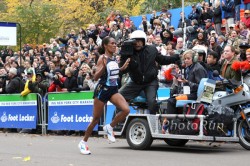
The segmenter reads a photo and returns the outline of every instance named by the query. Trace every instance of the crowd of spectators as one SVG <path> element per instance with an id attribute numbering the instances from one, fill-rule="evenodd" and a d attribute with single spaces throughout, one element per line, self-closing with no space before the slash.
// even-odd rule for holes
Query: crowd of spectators
<path id="1" fill-rule="evenodd" d="M 19 53 L 7 48 L 0 51 L 0 93 L 5 94 L 20 93 L 23 97 L 29 93 L 38 93 L 43 95 L 49 92 L 65 92 L 89 90 L 93 90 L 95 83 L 93 76 L 95 72 L 95 66 L 99 56 L 98 49 L 103 38 L 110 36 L 116 40 L 117 44 L 116 60 L 119 62 L 120 57 L 119 52 L 123 41 L 129 38 L 130 34 L 137 29 L 143 30 L 147 35 L 147 45 L 154 45 L 162 55 L 169 56 L 176 54 L 180 54 L 186 49 L 193 49 L 204 50 L 204 52 L 199 52 L 201 62 L 207 70 L 221 70 L 224 60 L 223 51 L 226 45 L 232 45 L 236 51 L 237 60 L 245 60 L 244 49 L 249 47 L 250 9 L 250 0 L 243 0 L 245 7 L 244 18 L 240 19 L 239 10 L 240 0 L 223 0 L 221 4 L 219 0 L 213 1 L 203 1 L 200 3 L 192 5 L 192 11 L 188 13 L 188 17 L 183 17 L 187 27 L 193 26 L 193 31 L 187 33 L 186 41 L 184 41 L 183 34 L 176 34 L 175 29 L 170 23 L 176 20 L 171 20 L 172 15 L 164 6 L 158 16 L 157 11 L 153 11 L 149 19 L 146 15 L 142 16 L 142 21 L 138 28 L 134 24 L 128 15 L 123 15 L 118 11 L 112 11 L 104 24 L 91 24 L 85 29 L 81 28 L 77 31 L 72 29 L 65 37 L 55 37 L 50 39 L 50 41 L 41 45 L 25 44 Z M 164 72 L 167 70 L 168 66 L 159 66 L 159 77 L 161 86 L 169 86 L 165 78 Z M 182 14 L 185 14 L 181 12 L 178 28 L 183 28 Z M 126 82 L 128 75 L 124 75 L 121 79 L 120 86 Z M 224 11 L 224 18 L 222 18 L 222 11 Z M 222 23 L 224 19 L 227 23 Z"/>

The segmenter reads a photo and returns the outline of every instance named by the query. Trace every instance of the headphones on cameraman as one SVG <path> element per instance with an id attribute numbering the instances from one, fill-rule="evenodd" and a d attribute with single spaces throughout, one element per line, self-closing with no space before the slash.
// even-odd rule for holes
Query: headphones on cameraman
<path id="1" fill-rule="evenodd" d="M 192 57 L 194 63 L 196 63 L 198 60 L 199 54 L 195 51 L 191 50 L 193 51 L 192 55 L 193 59 Z"/>

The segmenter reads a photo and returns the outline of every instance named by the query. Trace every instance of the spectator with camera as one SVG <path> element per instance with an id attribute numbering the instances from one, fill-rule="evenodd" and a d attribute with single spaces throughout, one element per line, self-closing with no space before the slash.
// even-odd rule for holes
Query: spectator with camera
<path id="1" fill-rule="evenodd" d="M 77 84 L 78 82 L 78 87 L 82 89 L 83 90 L 90 90 L 90 88 L 86 85 L 88 84 L 84 84 L 85 79 L 88 74 L 91 73 L 91 69 L 88 64 L 84 63 L 83 63 L 80 68 L 79 72 L 78 73 Z"/>
<path id="2" fill-rule="evenodd" d="M 159 19 L 158 18 L 157 14 L 155 10 L 153 10 L 150 18 L 151 29 L 154 29 L 153 23 L 155 19 Z"/>
<path id="3" fill-rule="evenodd" d="M 170 18 L 169 17 L 171 16 L 166 14 L 168 13 L 162 13 L 160 17 L 159 18 L 161 22 L 163 27 L 167 29 L 170 24 Z"/>
<path id="4" fill-rule="evenodd" d="M 62 75 L 62 71 L 59 69 L 55 69 L 54 72 L 53 82 L 51 83 L 48 89 L 48 92 L 62 92 L 62 90 L 63 84 L 66 79 L 67 78 Z"/>
<path id="5" fill-rule="evenodd" d="M 206 25 L 205 21 L 208 19 L 210 19 L 210 21 L 213 17 L 213 13 L 208 2 L 205 2 L 203 8 L 201 9 L 200 24 L 203 29 Z"/>
<path id="6" fill-rule="evenodd" d="M 194 20 L 199 20 L 199 16 L 200 17 L 198 9 L 195 7 L 197 6 L 193 4 L 192 6 L 192 10 L 190 14 L 188 15 L 188 19 L 192 20 L 196 19 Z"/>
<path id="7" fill-rule="evenodd" d="M 51 61 L 49 63 L 49 72 L 45 71 L 47 72 L 44 72 L 45 77 L 49 82 L 50 83 L 54 82 L 53 81 L 54 75 L 54 71 L 56 68 L 55 63 Z"/>
<path id="8" fill-rule="evenodd" d="M 84 79 L 83 83 L 82 90 L 88 90 L 93 91 L 95 87 L 95 82 L 93 78 L 93 74 L 94 75 L 91 69 L 91 72 L 86 73 L 85 79 Z"/>
<path id="9" fill-rule="evenodd" d="M 127 59 L 130 58 L 130 62 L 128 67 L 122 74 L 128 72 L 131 80 L 121 88 L 119 92 L 123 95 L 126 100 L 128 101 L 133 99 L 140 94 L 141 91 L 144 91 L 147 99 L 148 105 L 148 109 L 152 115 L 157 112 L 156 93 L 159 86 L 158 81 L 157 75 L 158 77 L 158 68 L 156 62 L 159 64 L 164 65 L 175 63 L 175 61 L 179 60 L 179 55 L 168 56 L 164 56 L 159 53 L 155 46 L 146 45 L 147 38 L 146 40 L 146 35 L 142 30 L 137 30 L 132 33 L 130 37 L 133 41 L 134 40 L 130 47 L 132 49 L 122 47 L 121 52 L 121 60 L 119 66 L 123 66 Z"/>
<path id="10" fill-rule="evenodd" d="M 87 36 L 88 38 L 92 38 L 96 44 L 96 42 L 98 33 L 99 33 L 95 25 L 96 24 L 90 24 L 87 30 Z"/>
<path id="11" fill-rule="evenodd" d="M 143 15 L 142 17 L 142 21 L 140 25 L 139 24 L 139 29 L 142 30 L 146 33 L 148 32 L 148 28 L 149 30 L 151 25 L 149 21 L 147 21 L 147 19 L 146 15 Z"/>
<path id="12" fill-rule="evenodd" d="M 155 19 L 153 23 L 154 29 L 153 28 L 153 33 L 151 33 L 155 36 L 160 36 L 160 34 L 164 28 L 164 27 L 159 19 Z"/>
<path id="13" fill-rule="evenodd" d="M 66 78 L 64 82 L 62 83 L 64 84 L 59 84 L 59 86 L 63 89 L 61 90 L 65 92 L 69 91 L 67 92 L 76 91 L 78 92 L 82 89 L 78 88 L 77 79 L 74 74 L 75 70 L 74 71 L 73 67 L 67 67 L 65 71 Z"/>
<path id="14" fill-rule="evenodd" d="M 206 40 L 210 38 L 209 37 L 211 33 L 211 31 L 214 31 L 214 27 L 212 25 L 212 20 L 211 19 L 207 19 L 206 21 L 205 19 L 205 30 L 204 28 L 205 38 Z"/>

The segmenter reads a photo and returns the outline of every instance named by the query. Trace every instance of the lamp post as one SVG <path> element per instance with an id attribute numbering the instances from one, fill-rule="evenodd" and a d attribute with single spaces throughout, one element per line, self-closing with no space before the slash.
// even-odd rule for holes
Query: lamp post
<path id="1" fill-rule="evenodd" d="M 21 25 L 20 23 L 15 23 L 18 25 L 19 25 L 20 30 L 19 31 L 19 36 L 20 34 L 19 38 L 20 44 L 19 50 L 20 48 L 20 67 L 22 63 L 22 51 L 21 53 L 22 47 L 22 41 L 21 43 L 22 39 L 21 41 L 22 35 L 21 37 L 22 33 L 20 32 L 22 32 L 21 28 L 22 30 Z"/>
<path id="2" fill-rule="evenodd" d="M 182 0 L 182 21 L 183 35 L 183 43 L 184 49 L 185 51 L 187 47 L 186 44 L 186 23 L 184 19 L 185 18 L 184 11 L 184 0 Z"/>

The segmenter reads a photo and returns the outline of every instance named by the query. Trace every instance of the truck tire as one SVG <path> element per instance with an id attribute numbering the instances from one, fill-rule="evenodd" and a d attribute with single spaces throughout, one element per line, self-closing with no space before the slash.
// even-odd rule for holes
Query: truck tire
<path id="1" fill-rule="evenodd" d="M 170 146 L 185 146 L 185 144 L 190 140 L 178 139 L 164 139 L 165 142 Z"/>
<path id="2" fill-rule="evenodd" d="M 126 138 L 129 145 L 132 149 L 137 150 L 142 150 L 149 149 L 153 141 L 153 140 L 148 123 L 146 119 L 136 118 L 132 120 L 131 120 L 126 130 Z"/>

